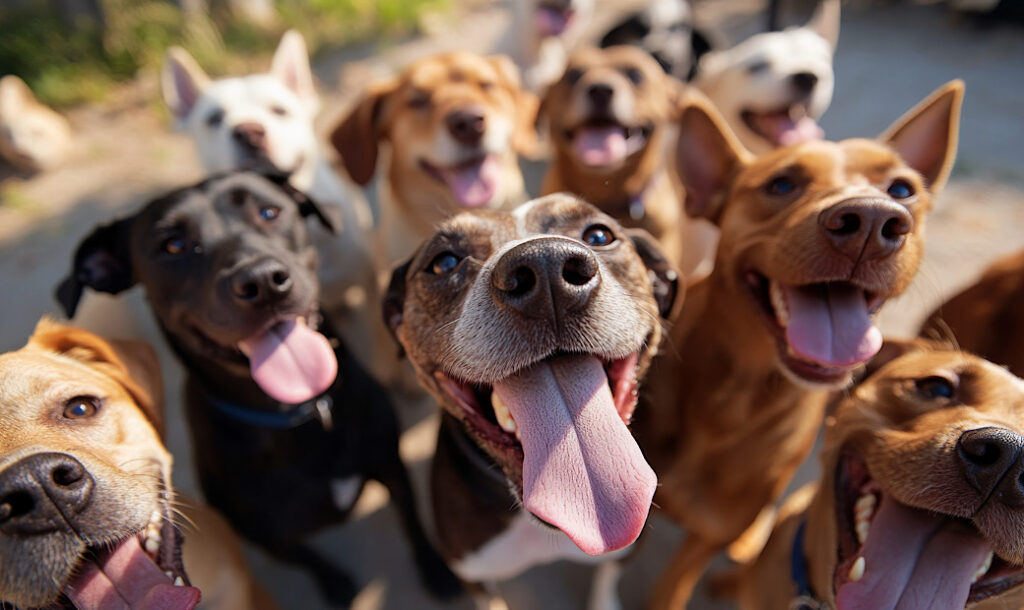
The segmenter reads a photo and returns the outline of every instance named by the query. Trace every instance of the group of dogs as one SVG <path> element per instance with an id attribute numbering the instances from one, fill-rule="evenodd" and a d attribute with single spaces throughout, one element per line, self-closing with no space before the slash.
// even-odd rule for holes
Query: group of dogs
<path id="1" fill-rule="evenodd" d="M 878 137 L 828 142 L 815 122 L 830 104 L 838 0 L 825 0 L 809 24 L 712 51 L 671 20 L 689 13 L 659 0 L 607 34 L 608 48 L 582 47 L 573 32 L 590 8 L 585 1 L 521 2 L 514 58 L 455 52 L 418 59 L 392 78 L 370 84 L 329 134 L 340 164 L 322 151 L 312 128 L 319 106 L 303 38 L 286 33 L 266 74 L 211 80 L 182 48 L 169 50 L 162 79 L 167 106 L 193 139 L 209 178 L 165 194 L 83 236 L 55 296 L 70 319 L 93 292 L 119 294 L 139 284 L 167 343 L 187 373 L 183 401 L 205 502 L 175 499 L 164 429 L 160 367 L 150 347 L 42 319 L 24 347 L 0 356 L 0 600 L 12 607 L 147 608 L 273 608 L 273 602 L 248 576 L 234 532 L 312 575 L 330 605 L 348 606 L 360 587 L 303 539 L 348 516 L 368 479 L 384 484 L 399 515 L 424 587 L 442 600 L 468 590 L 480 607 L 504 607 L 495 585 L 538 565 L 566 559 L 598 565 L 588 607 L 616 609 L 618 574 L 642 535 L 652 504 L 687 533 L 649 598 L 651 608 L 683 608 L 714 557 L 725 551 L 737 565 L 710 584 L 748 609 L 1024 607 L 1024 380 L 1024 359 L 1012 320 L 1024 303 L 1024 253 L 1000 263 L 930 318 L 920 340 L 886 341 L 873 321 L 881 306 L 907 289 L 922 259 L 925 218 L 953 168 L 964 87 L 958 80 L 940 87 Z M 432 521 L 422 521 L 398 447 L 396 406 L 425 389 L 442 413 L 430 477 Z M 823 477 L 775 506 L 824 425 Z M 551 156 L 540 197 L 527 201 L 519 156 Z M 377 179 L 373 206 L 359 189 Z"/>

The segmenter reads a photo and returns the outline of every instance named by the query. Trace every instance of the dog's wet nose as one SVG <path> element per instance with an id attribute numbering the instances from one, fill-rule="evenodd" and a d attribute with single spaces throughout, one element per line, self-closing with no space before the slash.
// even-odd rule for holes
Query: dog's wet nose
<path id="1" fill-rule="evenodd" d="M 801 93 L 808 94 L 814 89 L 818 81 L 817 75 L 809 72 L 801 72 L 790 75 L 791 81 L 795 89 Z"/>
<path id="2" fill-rule="evenodd" d="M 237 143 L 252 150 L 262 150 L 266 144 L 266 131 L 262 124 L 254 122 L 247 122 L 236 125 L 231 135 Z"/>
<path id="3" fill-rule="evenodd" d="M 29 535 L 43 533 L 69 527 L 68 521 L 87 506 L 91 498 L 94 482 L 91 476 L 82 464 L 72 456 L 61 453 L 41 453 L 24 458 L 6 468 L 0 475 L 0 532 L 7 535 Z"/>
<path id="4" fill-rule="evenodd" d="M 234 298 L 239 302 L 251 306 L 260 306 L 277 302 L 289 295 L 293 286 L 293 282 L 288 267 L 276 261 L 269 260 L 247 265 L 235 272 L 231 279 L 231 284 Z"/>
<path id="5" fill-rule="evenodd" d="M 903 206 L 887 200 L 870 198 L 859 198 L 841 202 L 823 211 L 819 216 L 819 222 L 831 244 L 841 253 L 853 261 L 882 259 L 901 249 L 906 237 L 914 228 L 914 219 Z"/>
<path id="6" fill-rule="evenodd" d="M 459 110 L 449 113 L 445 118 L 445 123 L 453 138 L 458 142 L 465 145 L 475 145 L 479 143 L 485 132 L 486 126 L 484 114 L 477 110 Z"/>
<path id="7" fill-rule="evenodd" d="M 608 84 L 604 83 L 594 83 L 589 86 L 587 90 L 587 97 L 595 107 L 600 108 L 607 107 L 610 103 L 614 92 L 612 87 Z"/>
<path id="8" fill-rule="evenodd" d="M 531 318 L 554 318 L 585 307 L 600 281 L 598 262 L 592 251 L 585 246 L 564 238 L 544 238 L 533 240 L 517 245 L 504 254 L 493 269 L 491 280 L 493 294 L 498 302 L 510 307 Z"/>
<path id="9" fill-rule="evenodd" d="M 966 479 L 986 500 L 990 499 L 1013 508 L 1024 508 L 1024 483 L 1021 478 L 1024 474 L 1024 437 L 1008 429 L 996 427 L 987 427 L 964 432 L 957 441 L 957 455 L 964 469 Z"/>

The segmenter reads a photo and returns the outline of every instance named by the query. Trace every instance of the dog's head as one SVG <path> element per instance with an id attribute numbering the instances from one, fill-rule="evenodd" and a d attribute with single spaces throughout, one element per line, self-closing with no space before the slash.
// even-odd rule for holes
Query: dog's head
<path id="1" fill-rule="evenodd" d="M 839 0 L 824 0 L 811 21 L 803 27 L 758 34 L 729 49 L 709 52 L 701 58 L 695 83 L 713 102 L 748 149 L 761 153 L 777 147 L 822 137 L 823 133 L 816 123 L 831 103 L 834 80 L 832 61 L 839 30 Z"/>
<path id="2" fill-rule="evenodd" d="M 601 39 L 601 47 L 607 47 L 626 44 L 638 46 L 648 52 L 661 66 L 665 72 L 681 80 L 687 80 L 691 77 L 698 59 L 710 50 L 706 39 L 694 29 L 692 9 L 688 0 L 652 0 L 643 9 L 615 27 Z"/>
<path id="3" fill-rule="evenodd" d="M 572 28 L 578 28 L 578 24 L 585 23 L 593 9 L 593 0 L 517 0 L 530 11 L 529 22 L 535 37 L 540 39 L 552 37 L 562 37 Z"/>
<path id="4" fill-rule="evenodd" d="M 266 73 L 211 81 L 190 55 L 181 47 L 171 47 L 165 59 L 162 77 L 163 96 L 169 109 L 193 139 L 205 170 L 210 174 L 249 168 L 294 175 L 298 185 L 310 181 L 319 154 L 312 124 L 319 107 L 304 40 L 298 32 L 289 31 L 283 37 L 275 53 L 270 71 Z"/>
<path id="5" fill-rule="evenodd" d="M 645 521 L 656 481 L 627 428 L 637 401 L 636 388 L 660 342 L 662 317 L 671 309 L 678 288 L 675 276 L 646 232 L 624 229 L 611 218 L 579 200 L 560 193 L 535 200 L 510 213 L 487 212 L 465 213 L 446 221 L 409 261 L 395 270 L 385 302 L 385 318 L 411 360 L 420 379 L 451 415 L 461 421 L 468 434 L 502 469 L 525 508 L 541 520 L 564 531 L 585 553 L 599 554 L 633 543 Z"/>
<path id="6" fill-rule="evenodd" d="M 834 607 L 865 608 L 895 607 L 898 600 L 919 600 L 919 607 L 961 608 L 987 599 L 993 608 L 1019 607 L 1024 599 L 1024 492 L 1024 382 L 998 366 L 969 354 L 919 342 L 887 345 L 867 377 L 851 390 L 828 421 L 823 483 L 807 516 L 806 545 L 813 583 L 819 597 Z"/>
<path id="7" fill-rule="evenodd" d="M 397 78 L 373 85 L 331 135 L 330 141 L 339 152 L 349 175 L 363 186 L 373 179 L 381 140 L 390 143 L 390 186 L 398 193 L 398 200 L 425 209 L 453 213 L 466 208 L 499 207 L 522 191 L 522 179 L 515 161 L 516 151 L 529 152 L 533 147 L 537 99 L 522 89 L 518 69 L 504 56 L 484 57 L 461 51 L 424 58 L 407 67 Z"/>
<path id="8" fill-rule="evenodd" d="M 22 170 L 37 171 L 50 168 L 58 164 L 67 154 L 71 137 L 70 128 L 65 118 L 38 102 L 24 81 L 12 74 L 0 78 L 0 156 Z"/>
<path id="9" fill-rule="evenodd" d="M 619 46 L 605 49 L 585 48 L 573 52 L 563 77 L 550 87 L 543 100 L 541 113 L 547 118 L 557 154 L 578 170 L 588 175 L 606 173 L 634 167 L 646 155 L 660 156 L 660 134 L 676 106 L 681 86 L 664 72 L 650 55 L 638 47 Z"/>
<path id="10" fill-rule="evenodd" d="M 248 371 L 267 394 L 285 403 L 300 403 L 316 395 L 332 383 L 337 369 L 334 354 L 324 337 L 313 330 L 319 317 L 316 249 L 309 243 L 303 218 L 315 214 L 329 228 L 336 226 L 311 200 L 283 182 L 275 182 L 253 173 L 235 173 L 213 178 L 156 198 L 134 215 L 100 227 L 82 241 L 73 258 L 71 275 L 59 286 L 57 296 L 69 316 L 73 315 L 84 288 L 115 294 L 141 283 L 157 320 L 177 349 L 245 376 Z"/>
<path id="11" fill-rule="evenodd" d="M 851 139 L 840 142 L 815 141 L 780 149 L 756 158 L 745 151 L 710 105 L 696 98 L 682 113 L 677 154 L 679 176 L 686 189 L 686 212 L 708 218 L 722 229 L 713 280 L 737 298 L 751 327 L 750 348 L 775 349 L 782 370 L 799 382 L 832 386 L 848 381 L 851 370 L 877 352 L 882 337 L 871 319 L 885 300 L 900 294 L 910 284 L 922 257 L 925 214 L 949 173 L 955 154 L 963 84 L 955 80 L 935 92 L 876 140 Z"/>
<path id="12" fill-rule="evenodd" d="M 181 560 L 181 537 L 172 521 L 171 457 L 160 441 L 160 371 L 153 352 L 144 344 L 125 342 L 109 343 L 85 331 L 63 326 L 43 319 L 24 348 L 0 356 L 0 599 L 20 607 L 106 607 L 116 599 L 135 607 L 193 608 L 199 599 L 198 589 L 173 586 L 176 579 L 187 582 Z"/>

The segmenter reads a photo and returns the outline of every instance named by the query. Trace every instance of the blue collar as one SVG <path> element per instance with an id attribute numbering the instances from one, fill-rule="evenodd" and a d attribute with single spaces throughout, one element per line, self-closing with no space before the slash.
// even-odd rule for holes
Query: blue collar
<path id="1" fill-rule="evenodd" d="M 806 521 L 801 521 L 794 538 L 790 558 L 791 576 L 796 588 L 796 595 L 789 606 L 790 610 L 818 610 L 827 607 L 814 597 L 810 583 L 807 563 L 803 548 Z"/>
<path id="2" fill-rule="evenodd" d="M 295 428 L 314 420 L 319 420 L 325 430 L 331 430 L 333 426 L 332 410 L 333 406 L 333 400 L 329 395 L 325 394 L 306 402 L 295 405 L 284 405 L 289 409 L 281 411 L 271 411 L 259 410 L 221 400 L 207 393 L 206 400 L 222 414 L 252 427 L 276 429 L 280 430 Z"/>

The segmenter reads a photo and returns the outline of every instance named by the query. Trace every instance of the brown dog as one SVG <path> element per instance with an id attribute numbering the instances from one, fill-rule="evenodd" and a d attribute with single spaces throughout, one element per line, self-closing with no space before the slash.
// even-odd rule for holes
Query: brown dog
<path id="1" fill-rule="evenodd" d="M 740 577 L 742 606 L 749 609 L 784 610 L 796 601 L 803 607 L 857 608 L 1024 608 L 1024 488 L 1020 479 L 1024 466 L 1024 381 L 989 362 L 963 352 L 905 344 L 879 354 L 868 377 L 851 391 L 827 422 L 821 485 L 810 485 L 790 498 L 762 556 Z"/>
<path id="2" fill-rule="evenodd" d="M 682 113 L 677 165 L 687 192 L 687 212 L 713 220 L 723 232 L 712 276 L 693 288 L 668 339 L 673 349 L 655 363 L 634 430 L 661 481 L 656 502 L 687 530 L 689 536 L 663 577 L 655 596 L 656 607 L 682 607 L 709 560 L 751 526 L 762 510 L 777 498 L 810 450 L 822 418 L 826 390 L 847 384 L 854 369 L 878 350 L 882 339 L 871 318 L 885 300 L 902 292 L 914 276 L 922 254 L 923 222 L 933 197 L 947 177 L 954 159 L 963 86 L 958 80 L 942 88 L 901 119 L 877 140 L 853 139 L 837 142 L 807 142 L 754 158 L 744 150 L 712 107 L 696 98 Z M 753 558 L 762 545 L 754 530 L 729 550 L 735 559 Z"/>
<path id="3" fill-rule="evenodd" d="M 204 607 L 240 609 L 256 607 L 237 541 L 220 518 L 202 509 L 188 509 L 181 515 L 196 524 L 224 529 L 205 529 L 185 545 L 174 521 L 177 509 L 171 497 L 171 457 L 160 440 L 161 421 L 159 367 L 148 345 L 128 342 L 108 343 L 88 332 L 60 325 L 43 319 L 24 348 L 0 357 L 0 600 L 22 607 L 47 607 L 69 603 L 81 608 L 153 608 L 193 608 L 200 598 L 199 590 L 187 584 L 186 565 L 204 593 Z"/>
<path id="4" fill-rule="evenodd" d="M 656 479 L 627 428 L 636 403 L 636 389 L 660 343 L 662 317 L 671 309 L 676 289 L 676 278 L 646 232 L 624 229 L 610 217 L 572 196 L 552 195 L 529 202 L 510 213 L 482 212 L 461 214 L 445 222 L 408 262 L 395 270 L 385 304 L 385 315 L 423 383 L 445 411 L 432 472 L 433 505 L 441 547 L 454 572 L 466 581 L 488 585 L 510 578 L 531 567 L 561 559 L 590 562 L 633 543 L 646 520 Z M 615 596 L 615 577 L 596 578 L 599 597 Z"/>
<path id="5" fill-rule="evenodd" d="M 516 154 L 533 150 L 537 98 L 522 89 L 517 67 L 505 56 L 484 57 L 462 51 L 428 57 L 410 65 L 396 78 L 373 85 L 331 135 L 330 141 L 337 150 L 351 178 L 362 186 L 368 184 L 376 172 L 380 143 L 389 143 L 388 164 L 380 193 L 380 231 L 389 263 L 406 258 L 418 244 L 431 235 L 436 223 L 462 210 L 478 208 L 496 209 L 514 206 L 525 199 L 523 180 Z"/>
<path id="6" fill-rule="evenodd" d="M 1020 349 L 1024 341 L 1024 327 L 1019 322 L 1024 312 L 1024 252 L 1020 252 L 1002 259 L 991 265 L 977 282 L 952 298 L 933 312 L 921 330 L 927 336 L 951 336 L 964 349 L 980 355 L 996 363 L 1007 366 L 1016 376 L 1024 375 L 1024 350 Z"/>
<path id="7" fill-rule="evenodd" d="M 665 73 L 654 59 L 644 50 L 633 46 L 620 46 L 604 49 L 586 48 L 575 51 L 562 78 L 551 86 L 541 104 L 540 115 L 547 120 L 554 156 L 543 184 L 542 193 L 567 192 L 576 194 L 627 226 L 644 228 L 659 241 L 675 267 L 688 279 L 705 258 L 713 242 L 703 238 L 695 224 L 707 221 L 686 218 L 666 164 L 665 134 L 677 111 L 683 85 Z"/>

